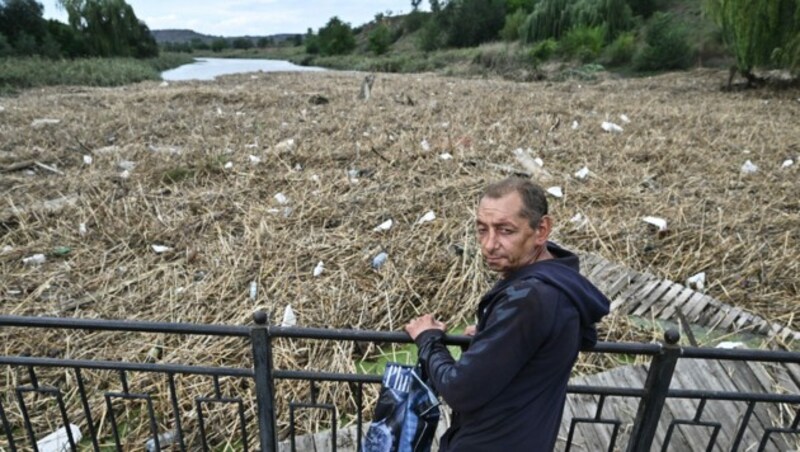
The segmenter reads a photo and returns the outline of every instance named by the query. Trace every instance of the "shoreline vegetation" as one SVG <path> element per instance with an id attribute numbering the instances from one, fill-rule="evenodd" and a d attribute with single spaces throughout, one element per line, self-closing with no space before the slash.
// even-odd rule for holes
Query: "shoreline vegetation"
<path id="1" fill-rule="evenodd" d="M 149 80 L 161 80 L 160 72 L 193 62 L 195 57 L 191 55 L 162 52 L 159 56 L 145 59 L 116 57 L 108 58 L 95 57 L 91 58 L 61 59 L 50 59 L 37 56 L 0 58 L 0 95 L 14 94 L 22 89 L 61 85 L 98 86 L 117 86 Z"/>

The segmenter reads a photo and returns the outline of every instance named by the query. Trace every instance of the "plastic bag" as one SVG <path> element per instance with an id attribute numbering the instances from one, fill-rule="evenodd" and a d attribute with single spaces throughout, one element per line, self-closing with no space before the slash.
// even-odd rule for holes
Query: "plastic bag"
<path id="1" fill-rule="evenodd" d="M 361 452 L 429 452 L 440 416 L 439 403 L 437 396 L 425 381 L 421 368 L 401 365 L 397 363 L 387 363 L 383 377 L 380 394 L 374 414 L 373 421 L 365 437 Z"/>

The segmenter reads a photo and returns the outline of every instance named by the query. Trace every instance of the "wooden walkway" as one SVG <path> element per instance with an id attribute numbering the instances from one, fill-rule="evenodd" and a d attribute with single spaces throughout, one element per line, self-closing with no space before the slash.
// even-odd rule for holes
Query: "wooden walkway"
<path id="1" fill-rule="evenodd" d="M 800 365 L 687 359 L 679 359 L 670 389 L 694 389 L 733 392 L 800 394 Z M 747 408 L 747 403 L 731 401 L 708 401 L 698 419 L 705 422 L 715 422 L 721 425 L 713 451 L 730 451 Z M 749 421 L 738 451 L 753 451 L 757 449 L 766 428 L 785 428 L 791 424 L 796 411 L 774 404 L 758 403 Z M 573 379 L 571 384 L 629 388 L 643 388 L 647 373 L 646 365 L 619 367 L 600 374 Z M 616 419 L 622 422 L 614 450 L 625 450 L 639 402 L 639 398 L 608 397 L 599 416 L 603 419 Z M 564 450 L 572 417 L 593 418 L 597 416 L 598 396 L 568 395 L 556 450 Z M 668 428 L 673 419 L 692 420 L 697 414 L 699 401 L 688 399 L 668 399 L 651 450 L 660 452 Z M 572 451 L 608 451 L 612 431 L 611 426 L 579 423 L 576 427 Z M 672 432 L 667 451 L 706 451 L 712 430 L 709 426 L 683 426 Z M 772 434 L 765 451 L 800 451 L 800 436 Z"/>
<path id="2" fill-rule="evenodd" d="M 649 273 L 640 273 L 622 265 L 614 263 L 589 253 L 579 253 L 581 258 L 581 272 L 604 292 L 612 302 L 612 311 L 634 316 L 664 320 L 678 321 L 678 309 L 682 312 L 689 323 L 727 332 L 748 332 L 778 339 L 784 342 L 800 341 L 800 333 L 782 325 L 771 323 L 742 309 L 725 304 L 714 298 L 675 282 L 659 278 Z"/>

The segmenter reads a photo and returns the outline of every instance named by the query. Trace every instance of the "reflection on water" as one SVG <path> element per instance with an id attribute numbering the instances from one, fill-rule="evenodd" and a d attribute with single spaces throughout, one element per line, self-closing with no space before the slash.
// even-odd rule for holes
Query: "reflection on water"
<path id="1" fill-rule="evenodd" d="M 290 71 L 321 71 L 326 69 L 315 67 L 299 66 L 287 61 L 279 60 L 255 59 L 195 58 L 196 62 L 178 67 L 164 72 L 161 75 L 164 80 L 172 81 L 187 80 L 211 80 L 221 75 L 262 71 L 267 72 Z"/>

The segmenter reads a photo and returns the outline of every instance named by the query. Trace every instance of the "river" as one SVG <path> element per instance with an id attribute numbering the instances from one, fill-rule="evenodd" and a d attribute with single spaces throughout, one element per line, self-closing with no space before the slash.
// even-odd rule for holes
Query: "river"
<path id="1" fill-rule="evenodd" d="M 194 63 L 183 65 L 161 73 L 163 80 L 170 81 L 193 80 L 212 80 L 216 77 L 222 75 L 262 71 L 266 72 L 307 71 L 323 71 L 325 68 L 300 66 L 284 60 L 254 59 L 226 58 L 196 58 Z"/>

